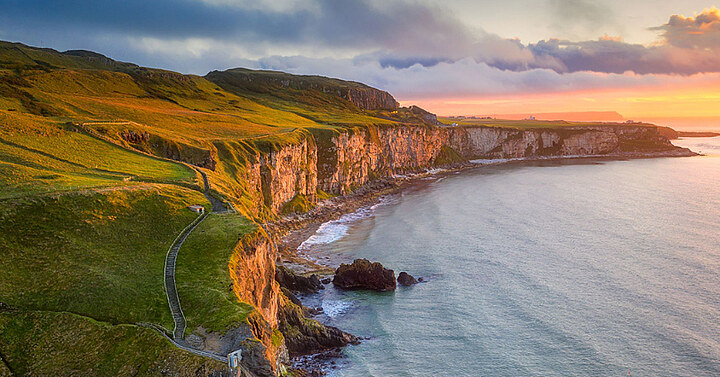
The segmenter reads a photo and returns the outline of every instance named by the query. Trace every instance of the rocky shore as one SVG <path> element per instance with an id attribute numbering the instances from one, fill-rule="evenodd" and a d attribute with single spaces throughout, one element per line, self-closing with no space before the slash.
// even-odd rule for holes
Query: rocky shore
<path id="1" fill-rule="evenodd" d="M 293 292 L 286 293 L 295 304 L 289 311 L 292 318 L 298 318 L 299 311 L 311 317 L 320 313 L 316 309 L 303 307 L 299 299 L 293 293 L 315 294 L 325 286 L 319 281 L 334 274 L 334 267 L 305 257 L 297 252 L 300 245 L 314 234 L 322 224 L 378 203 L 382 197 L 392 195 L 434 173 L 427 173 L 380 179 L 368 183 L 351 193 L 320 201 L 316 207 L 307 213 L 287 216 L 278 221 L 267 225 L 267 229 L 273 237 L 278 248 L 277 266 L 285 286 L 306 287 Z M 287 340 L 293 357 L 293 367 L 303 370 L 310 376 L 323 374 L 322 368 L 335 367 L 335 359 L 342 357 L 341 347 L 350 344 L 356 344 L 361 340 L 334 327 L 327 327 L 331 330 L 318 336 L 327 338 L 328 344 L 320 345 L 315 338 L 311 341 L 294 339 Z M 507 164 L 526 163 L 536 161 L 571 160 L 597 160 L 601 161 L 645 158 L 694 156 L 698 154 L 686 149 L 678 149 L 650 152 L 627 152 L 602 155 L 523 158 L 502 161 Z M 453 164 L 435 173 L 446 174 L 473 168 L 480 168 L 484 165 L 471 162 Z M 406 286 L 417 284 L 417 280 L 406 273 L 402 273 L 398 283 Z M 292 342 L 300 344 L 301 352 L 292 353 Z"/>

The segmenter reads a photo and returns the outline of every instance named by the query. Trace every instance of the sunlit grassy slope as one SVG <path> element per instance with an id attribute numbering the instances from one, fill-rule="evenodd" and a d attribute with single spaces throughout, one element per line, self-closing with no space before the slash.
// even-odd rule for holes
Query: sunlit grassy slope
<path id="1" fill-rule="evenodd" d="M 167 369 L 177 370 L 179 375 L 196 375 L 196 370 L 222 366 L 177 349 L 153 330 L 140 327 L 136 323 L 150 323 L 172 329 L 173 323 L 165 296 L 163 275 L 165 255 L 174 237 L 197 216 L 186 208 L 189 204 L 210 205 L 200 192 L 176 185 L 146 184 L 141 186 L 115 187 L 1 200 L 0 221 L 0 303 L 0 351 L 16 375 L 75 375 L 98 376 L 164 375 Z"/>
<path id="2" fill-rule="evenodd" d="M 229 213 L 225 214 L 212 214 L 191 234 L 183 245 L 176 269 L 176 279 L 178 283 L 178 292 L 186 317 L 189 334 L 197 325 L 211 331 L 222 332 L 237 323 L 243 323 L 247 317 L 254 309 L 250 305 L 240 302 L 233 291 L 228 265 L 231 254 L 242 235 L 255 229 L 255 225 L 239 214 Z"/>
<path id="3" fill-rule="evenodd" d="M 208 174 L 215 189 L 245 209 L 247 199 L 241 170 L 252 156 L 275 145 L 298 142 L 312 131 L 419 122 L 407 111 L 364 111 L 338 94 L 349 88 L 373 90 L 362 84 L 319 77 L 302 77 L 303 82 L 310 81 L 311 87 L 295 87 L 291 82 L 299 77 L 276 72 L 237 70 L 215 72 L 203 77 L 140 67 L 133 64 L 117 62 L 100 55 L 83 51 L 59 52 L 0 41 L 0 123 L 14 125 L 7 131 L 15 137 L 17 129 L 34 128 L 39 124 L 62 129 L 75 144 L 87 141 L 86 135 L 70 135 L 72 123 L 93 135 L 161 157 L 169 157 L 214 170 Z M 122 163 L 127 169 L 83 162 L 85 172 L 72 163 L 62 167 L 64 174 L 54 173 L 47 156 L 43 161 L 17 169 L 6 164 L 20 165 L 15 144 L 1 144 L 5 150 L 0 160 L 8 176 L 1 198 L 61 189 L 107 186 L 119 180 L 191 180 L 178 171 L 159 171 L 159 164 L 144 172 L 129 164 Z M 86 150 L 72 150 L 64 159 L 77 163 L 78 159 L 85 160 Z M 31 189 L 27 183 L 32 180 L 39 182 Z M 290 85 L 277 85 L 278 77 Z M 254 84 L 247 85 L 248 74 Z M 0 135 L 13 143 L 12 137 Z M 53 136 L 49 140 L 61 140 Z"/>
<path id="4" fill-rule="evenodd" d="M 10 202 L 5 200 L 0 216 L 0 249 L 4 250 L 0 263 L 0 301 L 11 306 L 34 310 L 68 311 L 112 323 L 149 322 L 172 328 L 172 320 L 167 305 L 163 283 L 164 260 L 168 248 L 177 234 L 195 218 L 195 214 L 185 207 L 190 204 L 208 204 L 204 196 L 197 191 L 170 186 L 158 185 L 154 187 L 116 189 L 94 192 L 30 198 Z"/>
<path id="5" fill-rule="evenodd" d="M 20 115 L 13 112 L 0 111 L 0 199 L 15 198 L 30 195 L 77 189 L 135 185 L 150 182 L 184 183 L 188 185 L 197 184 L 196 172 L 186 166 L 136 153 L 90 136 L 80 131 L 75 127 L 35 115 Z"/>
<path id="6" fill-rule="evenodd" d="M 282 90 L 269 86 L 262 90 L 225 85 L 230 91 L 203 77 L 138 67 L 87 54 L 71 55 L 14 44 L 0 42 L 0 62 L 5 69 L 0 71 L 0 109 L 51 116 L 57 119 L 77 121 L 104 120 L 123 120 L 135 122 L 136 126 L 165 137 L 195 145 L 203 145 L 203 141 L 252 137 L 280 133 L 296 128 L 325 127 L 331 125 L 388 123 L 392 121 L 364 113 L 346 100 L 319 90 Z M 231 82 L 231 75 L 222 77 L 221 83 Z M 331 84 L 339 85 L 344 81 L 334 80 Z"/>

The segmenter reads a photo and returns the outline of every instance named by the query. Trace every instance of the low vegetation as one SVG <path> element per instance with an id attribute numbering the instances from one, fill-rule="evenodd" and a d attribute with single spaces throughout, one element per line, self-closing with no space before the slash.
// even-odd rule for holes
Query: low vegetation
<path id="1" fill-rule="evenodd" d="M 169 375 L 184 376 L 210 375 L 214 371 L 224 370 L 224 364 L 211 359 L 204 358 L 179 350 L 153 330 L 133 325 L 114 325 L 73 314 L 42 311 L 0 312 L 0 347 L 5 362 L 0 364 L 0 377 L 4 368 L 7 376 L 165 376 Z"/>
<path id="2" fill-rule="evenodd" d="M 19 116 L 12 113 L 0 111 L 0 121 L 3 126 L 0 130 L 0 190 L 0 199 L 14 198 L 45 193 L 81 189 L 133 185 L 149 182 L 183 183 L 188 185 L 197 184 L 196 172 L 183 165 L 149 157 L 92 137 L 81 132 L 73 126 L 31 115 Z"/>
<path id="3" fill-rule="evenodd" d="M 207 330 L 223 333 L 227 329 L 240 323 L 245 323 L 249 314 L 255 310 L 251 305 L 241 302 L 233 292 L 228 263 L 234 248 L 242 236 L 256 229 L 256 225 L 237 213 L 227 213 L 225 214 L 211 214 L 189 236 L 180 250 L 176 266 L 176 277 L 178 292 L 188 326 L 187 333 L 191 333 L 195 327 L 201 326 Z"/>
<path id="4" fill-rule="evenodd" d="M 232 289 L 228 261 L 241 236 L 257 229 L 249 218 L 263 218 L 267 211 L 255 187 L 249 187 L 248 169 L 261 155 L 285 145 L 306 142 L 326 143 L 341 131 L 369 130 L 369 136 L 377 139 L 377 129 L 400 124 L 427 126 L 436 122 L 420 108 L 364 110 L 347 100 L 348 90 L 371 90 L 362 84 L 318 77 L 298 77 L 280 73 L 239 70 L 212 73 L 203 77 L 140 67 L 85 51 L 59 52 L 0 41 L 0 273 L 0 375 L 202 375 L 222 366 L 179 350 L 157 332 L 137 324 L 146 323 L 172 330 L 173 322 L 164 291 L 163 271 L 166 252 L 179 232 L 198 216 L 186 208 L 191 204 L 211 206 L 203 194 L 200 176 L 190 164 L 202 168 L 209 178 L 213 195 L 232 201 L 241 213 L 211 214 L 189 236 L 180 250 L 176 268 L 176 282 L 190 332 L 199 327 L 219 333 L 257 313 L 251 305 L 239 301 Z M 563 122 L 440 119 L 444 124 L 524 128 L 562 127 L 574 124 Z M 283 206 L 282 213 L 305 212 L 314 205 L 300 194 Z M 436 163 L 452 163 L 459 159 L 457 151 L 444 147 Z M 274 346 L 282 343 L 283 336 L 275 330 L 269 337 Z M 315 321 L 301 324 L 314 332 Z M 320 199 L 331 195 L 318 191 Z"/>
<path id="5" fill-rule="evenodd" d="M 148 322 L 171 328 L 173 323 L 164 293 L 163 276 L 164 260 L 168 248 L 178 233 L 197 216 L 187 209 L 187 205 L 197 203 L 209 206 L 205 197 L 197 191 L 169 186 L 156 185 L 146 188 L 108 190 L 100 192 L 70 194 L 30 198 L 20 201 L 6 202 L 0 215 L 0 247 L 3 251 L 3 257 L 0 261 L 0 297 L 5 304 L 28 310 L 60 311 L 71 312 L 114 324 Z"/>

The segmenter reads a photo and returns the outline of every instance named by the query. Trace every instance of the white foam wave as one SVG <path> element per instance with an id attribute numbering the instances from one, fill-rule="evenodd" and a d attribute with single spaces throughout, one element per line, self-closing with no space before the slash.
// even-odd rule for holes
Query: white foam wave
<path id="1" fill-rule="evenodd" d="M 331 221 L 323 224 L 317 229 L 316 233 L 303 242 L 298 248 L 300 250 L 307 250 L 316 245 L 332 243 L 340 239 L 347 234 L 349 227 L 347 224 L 339 223 L 335 221 Z"/>
<path id="2" fill-rule="evenodd" d="M 353 305 L 351 302 L 343 301 L 329 300 L 325 300 L 322 302 L 322 306 L 324 314 L 331 318 L 333 318 L 343 314 L 347 312 Z"/>
<path id="3" fill-rule="evenodd" d="M 439 168 L 433 168 L 431 169 L 427 169 L 426 172 L 427 174 L 434 175 L 443 172 L 447 171 L 447 169 Z"/>
<path id="4" fill-rule="evenodd" d="M 344 215 L 338 219 L 327 222 L 322 224 L 313 235 L 303 242 L 298 248 L 299 251 L 305 251 L 310 249 L 315 246 L 332 243 L 341 239 L 346 235 L 350 228 L 350 224 L 369 217 L 373 216 L 375 210 L 379 207 L 392 202 L 391 198 L 385 197 L 381 197 L 378 203 L 371 206 L 361 208 L 354 212 Z"/>
<path id="5" fill-rule="evenodd" d="M 549 160 L 568 159 L 572 159 L 594 157 L 604 157 L 600 155 L 596 156 L 580 155 L 564 155 L 562 156 L 540 156 L 528 158 L 524 157 L 510 158 L 486 159 L 480 159 L 470 160 L 469 162 L 476 164 L 483 165 L 489 165 L 500 164 L 517 161 L 526 161 Z"/>

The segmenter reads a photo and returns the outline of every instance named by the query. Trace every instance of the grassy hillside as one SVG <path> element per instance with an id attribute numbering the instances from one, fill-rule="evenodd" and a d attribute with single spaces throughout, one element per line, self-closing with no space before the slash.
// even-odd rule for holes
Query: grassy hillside
<path id="1" fill-rule="evenodd" d="M 256 225 L 237 214 L 229 213 L 227 214 L 212 214 L 191 234 L 183 245 L 176 269 L 176 279 L 178 283 L 178 293 L 184 309 L 188 326 L 187 333 L 191 333 L 196 326 L 201 326 L 210 331 L 223 332 L 234 324 L 245 322 L 247 315 L 254 310 L 252 306 L 239 301 L 232 289 L 232 282 L 228 268 L 229 260 L 235 246 L 242 235 L 255 229 Z"/>
<path id="2" fill-rule="evenodd" d="M 21 115 L 10 112 L 0 112 L 0 195 L 0 199 L 16 198 L 23 196 L 85 188 L 92 188 L 135 185 L 145 182 L 164 182 L 190 185 L 197 184 L 196 172 L 186 166 L 141 155 L 97 139 L 83 133 L 71 125 L 28 114 Z"/>
<path id="3" fill-rule="evenodd" d="M 177 186 L 153 184 L 149 185 L 36 196 L 0 201 L 3 205 L 0 215 L 0 249 L 4 250 L 0 263 L 0 306 L 10 305 L 14 310 L 0 310 L 0 352 L 15 375 L 85 375 L 89 376 L 116 375 L 165 375 L 171 371 L 176 375 L 194 376 L 201 371 L 223 369 L 221 364 L 179 350 L 153 330 L 136 326 L 138 322 L 152 323 L 172 329 L 172 322 L 163 286 L 163 268 L 166 251 L 176 235 L 197 216 L 185 207 L 190 204 L 210 205 L 200 192 Z"/>
<path id="4" fill-rule="evenodd" d="M 306 130 L 394 122 L 367 115 L 341 98 L 310 91 L 309 97 L 319 97 L 331 108 L 314 115 L 320 104 L 268 99 L 275 89 L 251 96 L 241 91 L 231 92 L 202 77 L 144 68 L 80 50 L 66 53 L 0 42 L 0 244 L 3 254 L 0 264 L 0 308 L 13 307 L 0 313 L 0 373 L 26 375 L 196 375 L 219 366 L 179 350 L 153 331 L 136 325 L 142 321 L 170 329 L 174 326 L 163 289 L 164 256 L 173 239 L 196 216 L 185 207 L 199 203 L 208 207 L 197 172 L 185 164 L 169 161 L 167 157 L 200 165 L 217 156 L 217 170 L 207 170 L 213 188 L 243 206 L 244 183 L 241 171 L 252 156 L 280 144 L 298 142 L 308 135 Z M 218 332 L 243 321 L 255 308 L 238 300 L 230 288 L 228 259 L 240 236 L 255 229 L 255 224 L 239 214 L 212 215 L 193 233 L 181 250 L 177 266 L 179 292 L 191 331 L 196 325 Z"/>
<path id="5" fill-rule="evenodd" d="M 0 377 L 6 369 L 6 376 L 32 376 L 188 376 L 209 375 L 214 371 L 224 371 L 224 365 L 214 360 L 196 356 L 190 353 L 178 350 L 153 330 L 131 325 L 113 325 L 69 313 L 33 311 L 29 312 L 0 312 L 0 347 L 5 363 L 0 364 Z"/>
<path id="6" fill-rule="evenodd" d="M 107 186 L 123 180 L 192 181 L 175 167 L 152 166 L 150 171 L 140 171 L 132 160 L 112 165 L 86 160 L 86 152 L 95 149 L 88 144 L 98 142 L 72 133 L 72 123 L 92 135 L 154 155 L 184 161 L 207 169 L 213 187 L 247 213 L 256 211 L 245 195 L 248 191 L 243 175 L 238 174 L 257 152 L 275 144 L 294 143 L 317 130 L 423 122 L 408 109 L 364 111 L 348 100 L 348 90 L 359 90 L 370 98 L 390 95 L 358 83 L 312 76 L 294 76 L 279 72 L 236 70 L 214 72 L 203 77 L 140 67 L 133 64 L 117 62 L 98 54 L 82 51 L 59 52 L 0 41 L 0 122 L 14 124 L 13 129 L 32 129 L 38 124 L 63 131 L 78 147 L 59 157 L 58 149 L 47 153 L 82 166 L 65 163 L 59 177 L 51 173 L 60 160 L 26 162 L 21 170 L 4 164 L 18 164 L 20 151 L 14 149 L 14 144 L 0 144 L 6 150 L 0 159 L 9 177 L 3 195 L 7 197 L 57 190 Z M 35 180 L 41 183 L 30 188 L 27 182 Z M 51 139 L 59 145 L 62 141 L 53 134 Z M 97 155 L 112 156 L 107 150 Z M 35 139 L 37 132 L 25 141 Z"/>
<path id="7" fill-rule="evenodd" d="M 0 217 L 0 247 L 3 251 L 3 257 L 0 261 L 0 296 L 2 302 L 11 306 L 30 310 L 65 311 L 116 324 L 123 323 L 150 322 L 172 329 L 172 322 L 163 287 L 163 271 L 165 255 L 175 236 L 195 218 L 195 214 L 186 209 L 186 205 L 198 203 L 208 205 L 204 196 L 196 191 L 168 186 L 155 186 L 133 189 L 122 189 L 44 197 L 28 198 L 21 201 L 5 202 Z"/>

